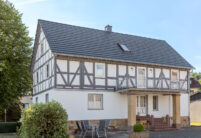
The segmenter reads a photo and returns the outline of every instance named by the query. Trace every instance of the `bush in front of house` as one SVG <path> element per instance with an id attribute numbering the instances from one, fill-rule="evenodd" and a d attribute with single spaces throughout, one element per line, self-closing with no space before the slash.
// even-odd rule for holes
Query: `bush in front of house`
<path id="1" fill-rule="evenodd" d="M 12 133 L 17 131 L 17 127 L 18 129 L 21 125 L 21 122 L 0 122 L 0 133 Z"/>
<path id="2" fill-rule="evenodd" d="M 133 126 L 133 131 L 136 132 L 140 132 L 144 131 L 144 126 L 142 124 L 138 123 Z"/>
<path id="3" fill-rule="evenodd" d="M 54 101 L 50 102 L 46 103 L 48 104 L 41 103 L 30 106 L 27 110 L 23 111 L 22 116 L 22 124 L 18 132 L 18 136 L 22 138 L 63 138 L 67 137 L 67 114 L 64 108 L 58 102 Z"/>

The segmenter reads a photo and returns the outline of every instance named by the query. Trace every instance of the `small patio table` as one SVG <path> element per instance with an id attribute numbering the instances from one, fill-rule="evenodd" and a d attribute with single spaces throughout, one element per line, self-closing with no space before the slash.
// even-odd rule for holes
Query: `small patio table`
<path id="1" fill-rule="evenodd" d="M 92 130 L 92 138 L 93 138 L 95 131 L 96 133 L 96 129 L 98 126 L 98 124 L 91 124 L 90 126 Z"/>

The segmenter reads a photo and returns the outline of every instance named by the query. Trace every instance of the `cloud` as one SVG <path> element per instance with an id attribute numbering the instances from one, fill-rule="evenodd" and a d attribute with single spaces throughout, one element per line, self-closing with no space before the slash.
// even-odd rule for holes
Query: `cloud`
<path id="1" fill-rule="evenodd" d="M 195 56 L 195 59 L 201 60 L 201 56 L 200 55 L 196 55 L 198 56 Z"/>
<path id="2" fill-rule="evenodd" d="M 11 0 L 11 2 L 12 2 L 18 7 L 19 7 L 31 4 L 42 2 L 46 1 L 48 0 L 21 0 L 15 1 L 17 0 Z"/>

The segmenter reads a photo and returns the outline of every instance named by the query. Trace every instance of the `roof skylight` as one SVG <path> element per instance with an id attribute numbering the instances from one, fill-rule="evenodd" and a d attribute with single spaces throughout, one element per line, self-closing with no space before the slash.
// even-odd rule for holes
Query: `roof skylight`
<path id="1" fill-rule="evenodd" d="M 130 52 L 130 51 L 126 45 L 118 43 L 118 44 L 123 51 L 126 52 Z"/>

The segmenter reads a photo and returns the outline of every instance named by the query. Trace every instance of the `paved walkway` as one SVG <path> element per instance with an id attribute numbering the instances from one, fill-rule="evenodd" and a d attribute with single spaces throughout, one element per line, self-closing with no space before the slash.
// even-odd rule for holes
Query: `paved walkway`
<path id="1" fill-rule="evenodd" d="M 193 127 L 189 128 L 183 128 L 179 130 L 169 131 L 160 132 L 156 132 L 150 131 L 150 138 L 201 138 L 201 127 Z M 110 132 L 109 134 L 109 138 L 128 138 L 128 132 L 123 131 L 121 132 Z"/>

